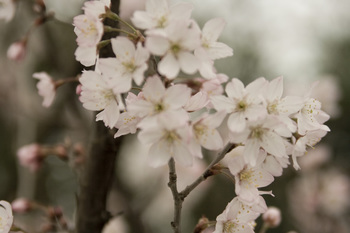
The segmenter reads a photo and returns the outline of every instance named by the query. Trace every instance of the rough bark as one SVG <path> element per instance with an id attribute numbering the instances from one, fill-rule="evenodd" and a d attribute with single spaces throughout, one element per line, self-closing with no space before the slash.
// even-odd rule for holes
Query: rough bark
<path id="1" fill-rule="evenodd" d="M 116 157 L 117 157 L 118 149 L 121 143 L 121 139 L 114 139 L 113 135 L 107 127 L 100 121 L 93 123 L 94 127 L 84 167 L 79 178 L 79 193 L 77 197 L 76 233 L 100 233 L 110 217 L 110 215 L 106 210 L 107 193 L 110 189 L 114 173 Z M 100 57 L 109 57 L 114 56 L 111 46 L 105 46 L 100 52 Z M 119 13 L 119 6 L 120 0 L 111 0 L 111 8 L 114 13 Z M 104 24 L 115 27 L 119 24 L 117 22 L 107 19 Z M 108 39 L 116 36 L 116 33 L 106 33 L 103 39 Z"/>

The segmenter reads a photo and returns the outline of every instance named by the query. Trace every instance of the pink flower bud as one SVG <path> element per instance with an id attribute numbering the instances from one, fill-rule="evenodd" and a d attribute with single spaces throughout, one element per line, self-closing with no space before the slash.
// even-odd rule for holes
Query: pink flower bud
<path id="1" fill-rule="evenodd" d="M 24 198 L 19 198 L 15 200 L 14 200 L 11 205 L 12 205 L 12 209 L 14 212 L 21 213 L 25 213 L 32 209 L 32 205 L 30 201 Z"/>
<path id="2" fill-rule="evenodd" d="M 30 144 L 20 148 L 17 152 L 17 156 L 21 165 L 25 167 L 27 167 L 32 171 L 37 171 L 40 167 L 42 162 L 42 158 L 39 144 Z"/>
<path id="3" fill-rule="evenodd" d="M 78 86 L 77 84 L 76 90 L 76 94 L 80 96 L 80 95 L 82 91 L 82 86 L 80 83 Z"/>
<path id="4" fill-rule="evenodd" d="M 23 39 L 22 41 L 18 41 L 11 44 L 7 51 L 7 55 L 8 59 L 15 61 L 21 61 L 24 59 L 26 52 L 26 43 Z"/>
<path id="5" fill-rule="evenodd" d="M 262 217 L 265 223 L 270 227 L 275 227 L 279 226 L 279 225 L 281 221 L 281 213 L 279 209 L 275 207 L 269 207 L 267 211 L 264 213 Z"/>

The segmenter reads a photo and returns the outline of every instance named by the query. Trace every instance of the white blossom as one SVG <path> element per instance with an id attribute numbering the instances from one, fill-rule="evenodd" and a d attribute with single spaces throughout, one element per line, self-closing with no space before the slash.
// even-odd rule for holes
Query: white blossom
<path id="1" fill-rule="evenodd" d="M 112 89 L 108 85 L 105 77 L 96 72 L 92 71 L 84 71 L 80 79 L 79 80 L 82 85 L 82 90 L 80 100 L 85 108 L 89 110 L 96 111 L 102 111 L 96 115 L 96 120 L 102 120 L 105 124 L 107 126 L 111 128 L 115 126 L 119 118 L 120 112 L 120 106 L 119 108 L 117 97 L 119 93 L 114 93 Z"/>
<path id="2" fill-rule="evenodd" d="M 2 19 L 6 21 L 7 22 L 11 20 L 14 16 L 16 8 L 14 0 L 0 0 L 0 20 Z"/>
<path id="3" fill-rule="evenodd" d="M 0 232 L 5 233 L 11 232 L 10 231 L 12 226 L 13 220 L 12 209 L 11 204 L 6 201 L 2 201 L 4 200 L 0 201 Z"/>
<path id="4" fill-rule="evenodd" d="M 146 49 L 142 47 L 141 43 L 138 43 L 136 49 L 134 44 L 130 40 L 125 37 L 119 37 L 111 39 L 112 47 L 113 51 L 117 58 L 103 58 L 99 59 L 99 67 L 102 73 L 109 78 L 109 83 L 113 88 L 115 92 L 121 93 L 129 91 L 131 88 L 132 80 L 134 80 L 137 85 L 141 85 L 144 79 L 144 73 L 148 68 L 147 61 L 149 57 L 149 53 Z"/>

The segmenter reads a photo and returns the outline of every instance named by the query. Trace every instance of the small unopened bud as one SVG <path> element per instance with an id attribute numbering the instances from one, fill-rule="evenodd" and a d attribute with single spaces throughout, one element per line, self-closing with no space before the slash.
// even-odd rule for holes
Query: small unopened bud
<path id="1" fill-rule="evenodd" d="M 82 90 L 82 86 L 80 83 L 79 85 L 77 85 L 76 89 L 76 93 L 79 97 L 81 94 Z"/>
<path id="2" fill-rule="evenodd" d="M 194 233 L 200 233 L 207 228 L 208 228 L 209 224 L 209 222 L 208 218 L 207 218 L 203 216 L 203 217 L 200 218 L 194 230 Z"/>
<path id="3" fill-rule="evenodd" d="M 281 213 L 279 209 L 275 207 L 269 207 L 267 211 L 262 215 L 263 220 L 268 227 L 273 228 L 279 226 L 279 225 L 281 221 Z"/>
<path id="4" fill-rule="evenodd" d="M 32 208 L 32 204 L 28 199 L 24 198 L 16 198 L 11 204 L 13 212 L 20 213 L 25 213 L 31 210 Z"/>
<path id="5" fill-rule="evenodd" d="M 17 156 L 21 165 L 25 167 L 27 167 L 32 171 L 34 172 L 38 170 L 40 167 L 42 163 L 44 156 L 41 151 L 41 146 L 38 144 L 35 143 L 33 144 L 26 145 L 20 148 L 17 152 Z"/>
<path id="6" fill-rule="evenodd" d="M 9 47 L 7 51 L 7 55 L 8 59 L 15 61 L 22 61 L 24 58 L 26 54 L 26 40 L 23 40 L 19 41 L 12 43 Z"/>

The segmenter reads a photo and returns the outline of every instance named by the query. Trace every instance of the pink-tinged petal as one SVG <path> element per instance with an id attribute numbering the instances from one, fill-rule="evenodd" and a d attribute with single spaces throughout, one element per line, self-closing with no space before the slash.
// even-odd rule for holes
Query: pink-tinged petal
<path id="1" fill-rule="evenodd" d="M 197 92 L 195 95 L 191 96 L 189 100 L 184 107 L 187 111 L 191 112 L 192 111 L 196 111 L 201 109 L 207 105 L 209 101 L 208 99 L 208 95 L 204 92 L 200 91 L 201 92 Z"/>
<path id="2" fill-rule="evenodd" d="M 211 102 L 216 110 L 219 111 L 225 111 L 226 113 L 230 113 L 233 112 L 235 108 L 235 104 L 233 100 L 222 95 L 217 95 L 219 96 L 214 96 L 210 97 Z"/>
<path id="3" fill-rule="evenodd" d="M 170 47 L 170 43 L 169 42 L 166 38 L 158 36 L 149 36 L 151 37 L 147 37 L 145 43 L 146 48 L 153 54 L 155 55 L 162 56 L 166 54 Z"/>
<path id="4" fill-rule="evenodd" d="M 135 47 L 134 43 L 129 40 L 128 38 L 120 36 L 119 36 L 116 38 L 111 39 L 112 48 L 114 53 L 119 61 L 124 62 L 124 61 L 127 62 L 134 58 L 135 52 Z"/>
<path id="5" fill-rule="evenodd" d="M 184 142 L 180 141 L 175 141 L 173 144 L 173 156 L 176 162 L 178 162 L 185 166 L 191 166 L 193 163 L 193 157 L 188 147 Z"/>
<path id="6" fill-rule="evenodd" d="M 159 73 L 166 76 L 169 79 L 175 79 L 178 74 L 180 70 L 180 66 L 177 60 L 173 54 L 171 53 L 167 53 L 162 59 L 159 63 L 158 66 Z"/>
<path id="7" fill-rule="evenodd" d="M 143 29 L 148 29 L 155 28 L 157 25 L 157 21 L 152 18 L 147 12 L 143 11 L 135 11 L 131 19 L 132 23 L 138 28 Z"/>
<path id="8" fill-rule="evenodd" d="M 189 88 L 185 85 L 181 84 L 177 84 L 177 85 L 172 86 L 167 89 L 164 95 L 163 102 L 164 104 L 169 106 L 172 109 L 176 109 L 182 107 L 187 103 L 190 98 L 191 94 L 191 89 Z"/>
<path id="9" fill-rule="evenodd" d="M 227 94 L 227 96 L 233 99 L 235 99 L 239 100 L 243 99 L 244 95 L 244 85 L 239 79 L 235 78 L 233 78 L 226 86 L 225 90 Z"/>
<path id="10" fill-rule="evenodd" d="M 213 42 L 217 41 L 217 40 L 221 34 L 226 24 L 225 20 L 222 18 L 213 18 L 205 23 L 202 30 L 202 37 L 206 40 L 204 41 Z"/>
<path id="11" fill-rule="evenodd" d="M 255 166 L 256 165 L 259 153 L 260 144 L 258 140 L 259 139 L 248 139 L 245 145 L 244 156 L 245 161 L 251 165 L 251 166 Z"/>
<path id="12" fill-rule="evenodd" d="M 269 153 L 275 156 L 280 157 L 287 157 L 285 144 L 282 138 L 273 132 L 264 132 L 261 139 L 261 145 L 264 150 Z"/>
<path id="13" fill-rule="evenodd" d="M 139 132 L 138 136 L 138 140 L 142 143 L 147 145 L 148 144 L 153 144 L 160 141 L 163 136 L 164 133 L 163 130 L 158 127 L 153 127 L 153 128 L 142 130 Z"/>
<path id="14" fill-rule="evenodd" d="M 164 165 L 168 163 L 168 162 L 171 157 L 171 145 L 165 140 L 160 140 L 160 141 L 155 143 L 150 147 L 148 155 L 148 161 L 150 166 L 155 167 L 159 167 Z"/>
<path id="15" fill-rule="evenodd" d="M 192 74 L 196 72 L 198 69 L 200 65 L 199 61 L 196 56 L 191 53 L 187 52 L 179 52 L 177 55 L 178 60 L 180 67 L 182 71 L 188 74 Z"/>
<path id="16" fill-rule="evenodd" d="M 207 53 L 209 57 L 209 58 L 214 60 L 223 58 L 228 57 L 233 55 L 233 49 L 227 45 L 223 43 L 219 42 L 216 42 L 212 44 L 211 45 L 207 50 Z"/>
<path id="17" fill-rule="evenodd" d="M 87 67 L 95 65 L 97 57 L 97 52 L 96 47 L 84 47 L 78 46 L 74 54 L 77 61 L 78 61 L 83 65 Z"/>
<path id="18" fill-rule="evenodd" d="M 102 111 L 96 115 L 96 121 L 102 120 L 105 124 L 107 127 L 112 128 L 114 127 L 118 120 L 120 114 L 119 107 L 116 101 L 111 101 L 109 105 Z"/>
<path id="19" fill-rule="evenodd" d="M 230 115 L 227 122 L 229 128 L 232 132 L 236 132 L 238 133 L 243 131 L 246 127 L 246 122 L 245 115 L 241 112 L 235 112 Z"/>
<path id="20" fill-rule="evenodd" d="M 283 92 L 283 78 L 284 77 L 280 76 L 269 82 L 266 92 L 266 99 L 269 101 L 279 100 L 282 96 Z"/>
<path id="21" fill-rule="evenodd" d="M 143 89 L 143 93 L 145 98 L 149 101 L 154 102 L 152 103 L 157 103 L 162 99 L 164 95 L 166 90 L 164 86 L 164 85 L 159 77 L 155 75 L 156 76 L 154 76 L 147 78 L 146 82 Z"/>

